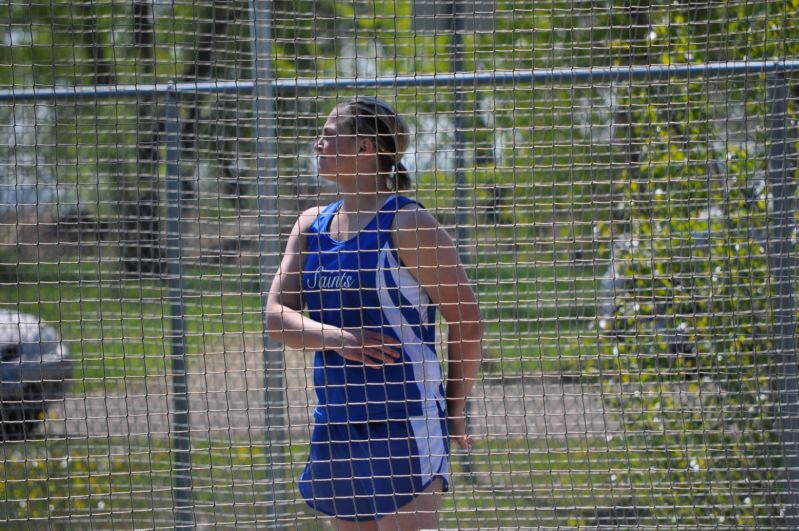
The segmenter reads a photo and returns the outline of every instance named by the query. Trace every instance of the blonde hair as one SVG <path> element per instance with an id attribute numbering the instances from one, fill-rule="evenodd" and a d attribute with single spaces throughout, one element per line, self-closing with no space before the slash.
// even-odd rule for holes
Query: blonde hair
<path id="1" fill-rule="evenodd" d="M 387 185 L 389 189 L 396 191 L 406 190 L 410 188 L 411 182 L 409 173 L 401 161 L 410 142 L 409 129 L 406 122 L 391 105 L 378 98 L 372 97 L 358 96 L 342 103 L 337 106 L 338 116 L 338 127 L 346 133 L 373 139 L 378 156 L 378 172 L 387 175 Z"/>

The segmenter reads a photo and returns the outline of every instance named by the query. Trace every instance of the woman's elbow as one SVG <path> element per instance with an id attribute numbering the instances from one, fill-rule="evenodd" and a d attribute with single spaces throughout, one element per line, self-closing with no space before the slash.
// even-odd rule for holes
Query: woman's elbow
<path id="1" fill-rule="evenodd" d="M 279 343 L 283 343 L 284 323 L 281 309 L 273 306 L 267 306 L 266 311 L 266 331 L 267 335 L 271 340 Z"/>
<path id="2" fill-rule="evenodd" d="M 458 323 L 457 328 L 457 336 L 461 342 L 472 344 L 481 344 L 485 330 L 485 322 L 479 317 L 475 318 L 470 320 L 463 320 Z"/>
<path id="3" fill-rule="evenodd" d="M 481 342 L 483 338 L 485 331 L 486 326 L 484 321 L 479 316 L 473 322 L 468 323 L 469 327 L 468 334 L 469 338 L 476 341 Z"/>

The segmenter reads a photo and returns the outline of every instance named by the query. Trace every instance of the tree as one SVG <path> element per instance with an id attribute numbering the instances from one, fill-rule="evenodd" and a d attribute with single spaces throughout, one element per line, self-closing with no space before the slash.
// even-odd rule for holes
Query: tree
<path id="1" fill-rule="evenodd" d="M 653 519 L 703 525 L 780 526 L 778 462 L 777 377 L 771 321 L 772 278 L 766 254 L 770 189 L 764 178 L 768 160 L 767 101 L 764 75 L 714 80 L 700 79 L 621 86 L 617 96 L 620 107 L 629 110 L 624 126 L 631 142 L 624 148 L 634 154 L 619 172 L 614 193 L 625 213 L 614 223 L 600 223 L 599 232 L 614 275 L 613 313 L 598 321 L 605 340 L 602 374 L 626 432 L 640 438 L 648 449 L 647 458 L 631 462 L 630 485 L 650 485 L 649 506 Z M 788 35 L 796 34 L 798 21 L 785 15 L 792 9 L 790 1 L 709 6 L 692 3 L 668 6 L 621 3 L 599 25 L 608 29 L 605 39 L 614 65 L 687 64 L 718 60 L 767 59 L 784 53 Z M 630 28 L 646 28 L 646 36 Z"/>
<path id="2" fill-rule="evenodd" d="M 139 132 L 136 136 L 136 159 L 135 168 L 130 178 L 119 190 L 122 213 L 121 253 L 123 267 L 126 273 L 133 275 L 161 275 L 163 268 L 163 253 L 160 243 L 161 232 L 160 215 L 160 190 L 158 173 L 160 131 L 163 127 L 152 96 L 137 96 L 136 107 L 136 123 Z M 134 0 L 132 7 L 132 31 L 134 48 L 138 58 L 136 76 L 136 83 L 151 83 L 155 81 L 155 33 L 149 0 Z"/>

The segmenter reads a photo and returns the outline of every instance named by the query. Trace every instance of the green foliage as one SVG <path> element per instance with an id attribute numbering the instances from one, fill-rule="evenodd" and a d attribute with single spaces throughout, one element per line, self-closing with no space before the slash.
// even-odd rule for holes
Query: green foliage
<path id="1" fill-rule="evenodd" d="M 652 450 L 645 460 L 658 466 L 631 479 L 641 485 L 666 484 L 672 488 L 656 496 L 649 507 L 679 523 L 752 526 L 765 520 L 779 522 L 778 475 L 779 460 L 777 374 L 771 325 L 772 282 L 766 252 L 770 190 L 764 178 L 768 163 L 767 131 L 739 131 L 730 110 L 764 121 L 768 111 L 764 78 L 689 81 L 623 87 L 619 94 L 630 151 L 619 155 L 627 161 L 616 179 L 614 219 L 596 226 L 603 254 L 613 262 L 615 313 L 597 321 L 603 335 L 602 368 L 610 402 L 628 433 L 641 435 Z M 712 7 L 671 6 L 629 12 L 629 4 L 606 22 L 613 64 L 663 64 L 775 57 L 785 52 L 786 36 L 797 31 L 797 19 L 778 16 L 792 8 L 786 2 L 755 4 L 725 4 Z M 629 26 L 633 14 L 647 20 L 643 26 Z M 614 34 L 613 26 L 629 27 L 629 35 Z M 725 109 L 719 114 L 717 93 L 724 95 Z M 709 34 L 723 40 L 709 49 Z M 750 30 L 738 31 L 744 20 Z"/>
<path id="2" fill-rule="evenodd" d="M 173 458 L 168 440 L 153 437 L 148 439 L 132 438 L 50 440 L 38 442 L 6 443 L 0 447 L 0 519 L 5 525 L 40 520 L 56 526 L 65 520 L 86 528 L 92 523 L 105 527 L 110 522 L 126 528 L 169 526 L 173 523 L 173 511 L 162 509 L 172 505 L 172 484 L 170 473 Z M 198 524 L 218 518 L 230 520 L 234 514 L 236 521 L 255 521 L 262 517 L 261 506 L 266 503 L 266 491 L 260 487 L 266 479 L 267 458 L 263 448 L 248 441 L 197 442 L 191 452 L 193 496 Z"/>
<path id="3" fill-rule="evenodd" d="M 616 314 L 603 324 L 608 335 L 603 354 L 609 401 L 628 432 L 641 434 L 653 451 L 647 458 L 662 465 L 657 478 L 640 475 L 638 481 L 671 484 L 675 489 L 657 500 L 656 507 L 663 507 L 681 519 L 700 518 L 709 522 L 721 517 L 740 525 L 752 525 L 758 517 L 772 516 L 777 444 L 776 369 L 769 323 L 771 297 L 763 246 L 751 233 L 704 220 L 688 219 L 656 225 L 650 219 L 634 219 L 630 245 L 614 252 L 618 276 L 626 281 L 623 289 L 617 289 Z"/>

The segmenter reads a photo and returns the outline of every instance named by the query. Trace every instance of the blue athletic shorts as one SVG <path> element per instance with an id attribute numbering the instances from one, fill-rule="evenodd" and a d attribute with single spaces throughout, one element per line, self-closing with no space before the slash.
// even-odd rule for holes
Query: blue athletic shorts
<path id="1" fill-rule="evenodd" d="M 374 520 L 393 513 L 410 502 L 436 478 L 442 477 L 444 491 L 448 490 L 449 471 L 448 466 L 449 445 L 445 418 L 440 413 L 425 417 L 362 423 L 316 422 L 313 431 L 309 459 L 299 479 L 299 489 L 302 496 L 311 507 L 324 514 L 351 521 Z"/>

